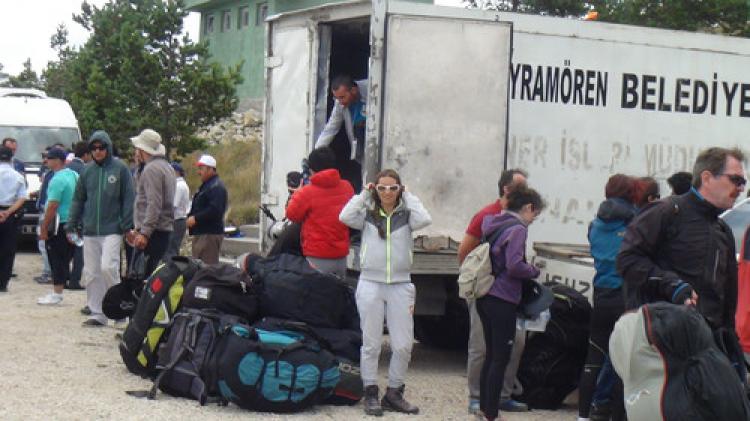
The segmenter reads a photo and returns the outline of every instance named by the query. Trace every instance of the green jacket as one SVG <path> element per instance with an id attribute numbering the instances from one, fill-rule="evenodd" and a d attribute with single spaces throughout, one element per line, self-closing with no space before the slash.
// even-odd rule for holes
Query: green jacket
<path id="1" fill-rule="evenodd" d="M 114 234 L 122 234 L 133 227 L 134 190 L 132 176 L 128 167 L 121 160 L 113 158 L 112 149 L 112 143 L 107 133 L 103 131 L 96 131 L 89 140 L 89 146 L 95 141 L 103 143 L 107 148 L 107 156 L 102 163 L 90 162 L 84 169 L 78 182 L 70 211 L 69 221 L 66 227 L 67 232 L 81 229 L 84 236 L 102 236 Z"/>

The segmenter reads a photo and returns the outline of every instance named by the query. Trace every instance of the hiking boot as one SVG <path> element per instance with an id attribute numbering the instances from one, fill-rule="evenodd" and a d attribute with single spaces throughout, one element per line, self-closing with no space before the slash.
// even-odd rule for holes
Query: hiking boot
<path id="1" fill-rule="evenodd" d="M 377 416 L 383 416 L 383 410 L 379 401 L 379 390 L 377 385 L 371 385 L 365 387 L 364 394 L 364 411 L 366 415 Z"/>
<path id="2" fill-rule="evenodd" d="M 83 322 L 82 321 L 82 326 L 85 327 L 103 327 L 107 326 L 107 324 L 99 320 L 94 318 L 90 318 Z"/>
<path id="3" fill-rule="evenodd" d="M 65 285 L 65 289 L 72 290 L 84 290 L 85 288 L 78 282 L 69 282 Z"/>
<path id="4" fill-rule="evenodd" d="M 509 399 L 501 402 L 499 405 L 499 410 L 506 412 L 528 412 L 529 410 L 528 405 L 522 402 L 517 401 L 513 399 Z"/>
<path id="5" fill-rule="evenodd" d="M 590 408 L 590 415 L 589 417 L 590 421 L 609 421 L 612 414 L 612 410 L 611 406 L 609 402 L 604 402 L 597 404 L 592 404 Z"/>
<path id="6" fill-rule="evenodd" d="M 88 305 L 87 305 L 82 308 L 81 307 L 80 313 L 87 316 L 92 314 L 92 313 Z"/>
<path id="7" fill-rule="evenodd" d="M 403 394 L 405 389 L 405 385 L 395 388 L 388 387 L 384 396 L 381 402 L 383 409 L 410 414 L 418 414 L 419 408 L 411 404 L 403 398 Z"/>
<path id="8" fill-rule="evenodd" d="M 39 298 L 37 302 L 40 305 L 56 305 L 60 304 L 63 300 L 63 296 L 62 294 L 58 294 L 53 292 Z"/>

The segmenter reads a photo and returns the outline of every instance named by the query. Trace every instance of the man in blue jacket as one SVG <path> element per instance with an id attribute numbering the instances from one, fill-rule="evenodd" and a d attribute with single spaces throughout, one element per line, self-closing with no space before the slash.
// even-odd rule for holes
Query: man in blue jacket
<path id="1" fill-rule="evenodd" d="M 193 236 L 192 247 L 192 256 L 208 264 L 217 264 L 219 260 L 219 253 L 224 234 L 224 217 L 227 206 L 227 191 L 217 172 L 217 162 L 211 155 L 203 155 L 196 164 L 200 177 L 203 182 L 193 199 L 192 206 L 188 215 L 187 223 L 189 234 Z"/>

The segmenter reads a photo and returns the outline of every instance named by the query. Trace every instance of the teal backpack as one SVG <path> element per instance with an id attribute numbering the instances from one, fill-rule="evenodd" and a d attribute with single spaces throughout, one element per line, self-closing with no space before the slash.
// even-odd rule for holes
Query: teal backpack
<path id="1" fill-rule="evenodd" d="M 287 413 L 300 411 L 322 402 L 330 396 L 340 379 L 339 364 L 334 355 L 313 338 L 300 332 L 288 331 L 280 331 L 272 332 L 237 324 L 219 342 L 216 348 L 218 365 L 217 382 L 218 390 L 223 398 L 243 408 L 258 411 Z"/>

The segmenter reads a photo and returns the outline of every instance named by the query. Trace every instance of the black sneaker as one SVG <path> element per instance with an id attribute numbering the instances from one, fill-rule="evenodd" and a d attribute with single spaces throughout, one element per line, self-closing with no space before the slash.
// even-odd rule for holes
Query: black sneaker
<path id="1" fill-rule="evenodd" d="M 106 323 L 104 323 L 96 319 L 92 318 L 88 319 L 82 323 L 82 326 L 87 327 L 102 327 L 106 326 Z"/>
<path id="2" fill-rule="evenodd" d="M 79 283 L 74 283 L 70 282 L 66 284 L 64 288 L 70 290 L 84 290 L 85 288 Z"/>
<path id="3" fill-rule="evenodd" d="M 92 314 L 92 313 L 88 305 L 87 305 L 82 308 L 81 307 L 80 313 L 87 316 Z"/>

